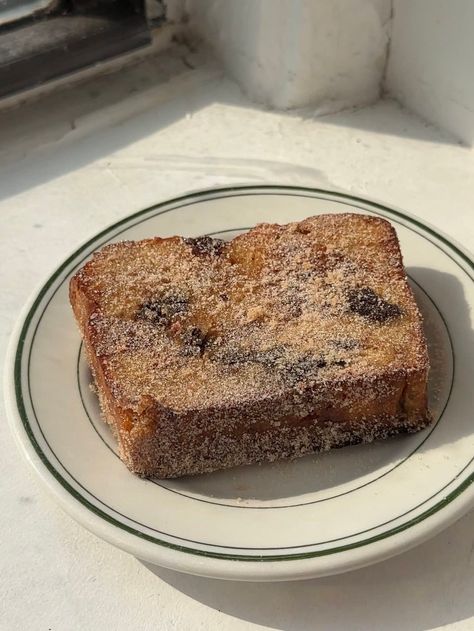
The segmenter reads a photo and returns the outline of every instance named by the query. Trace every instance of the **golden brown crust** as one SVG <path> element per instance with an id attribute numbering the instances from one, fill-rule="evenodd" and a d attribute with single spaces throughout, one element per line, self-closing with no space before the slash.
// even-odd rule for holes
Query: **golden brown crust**
<path id="1" fill-rule="evenodd" d="M 347 214 L 318 216 L 287 226 L 263 224 L 227 243 L 207 238 L 185 239 L 178 237 L 112 244 L 99 252 L 71 280 L 70 297 L 97 384 L 103 412 L 118 437 L 121 456 L 131 470 L 144 475 L 176 476 L 283 457 L 293 457 L 314 451 L 423 428 L 429 421 L 426 398 L 428 362 L 420 315 L 404 271 L 396 233 L 387 221 L 374 217 Z"/>

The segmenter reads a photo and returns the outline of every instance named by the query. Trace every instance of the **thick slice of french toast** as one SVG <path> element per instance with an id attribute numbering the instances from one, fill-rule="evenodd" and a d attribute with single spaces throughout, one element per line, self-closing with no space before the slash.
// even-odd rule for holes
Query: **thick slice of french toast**
<path id="1" fill-rule="evenodd" d="M 154 239 L 113 244 L 102 249 L 70 280 L 70 299 L 84 342 L 105 418 L 116 434 L 122 459 L 132 471 L 145 476 L 173 477 L 289 457 L 418 430 L 430 423 L 426 396 L 428 361 L 421 316 L 406 278 L 396 233 L 387 220 L 358 214 L 327 214 L 286 225 L 262 224 L 229 242 L 203 237 Z"/>

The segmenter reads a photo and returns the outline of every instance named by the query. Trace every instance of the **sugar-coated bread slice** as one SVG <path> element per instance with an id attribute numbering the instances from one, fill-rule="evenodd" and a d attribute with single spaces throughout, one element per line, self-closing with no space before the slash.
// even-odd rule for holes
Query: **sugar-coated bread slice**
<path id="1" fill-rule="evenodd" d="M 427 400 L 428 355 L 422 327 L 422 319 L 406 277 L 396 233 L 387 220 L 356 214 L 328 214 L 285 225 L 262 224 L 229 242 L 208 238 L 159 238 L 111 244 L 95 254 L 70 281 L 70 300 L 83 338 L 104 416 L 117 437 L 121 457 L 130 470 L 144 476 L 174 477 L 264 461 L 270 461 L 419 430 L 430 422 Z"/>

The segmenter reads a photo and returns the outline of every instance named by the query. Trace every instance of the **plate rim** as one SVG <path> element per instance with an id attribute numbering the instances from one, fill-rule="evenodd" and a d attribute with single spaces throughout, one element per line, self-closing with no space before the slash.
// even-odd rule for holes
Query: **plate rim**
<path id="1" fill-rule="evenodd" d="M 474 497 L 474 471 L 453 490 L 433 506 L 419 515 L 396 527 L 362 540 L 326 550 L 277 555 L 253 555 L 231 554 L 196 549 L 157 539 L 134 529 L 108 515 L 92 504 L 72 487 L 55 468 L 37 442 L 29 425 L 28 414 L 23 404 L 21 379 L 22 353 L 28 328 L 45 294 L 65 269 L 86 249 L 117 228 L 150 211 L 169 206 L 177 208 L 198 202 L 203 198 L 214 199 L 256 194 L 282 194 L 321 198 L 321 194 L 330 195 L 335 201 L 346 200 L 374 208 L 413 224 L 440 241 L 458 256 L 474 271 L 474 263 L 468 252 L 435 228 L 406 212 L 369 199 L 334 190 L 310 187 L 263 184 L 220 187 L 213 187 L 192 192 L 164 201 L 134 212 L 110 224 L 80 245 L 54 269 L 33 293 L 23 309 L 11 336 L 6 359 L 5 382 L 5 401 L 9 423 L 21 450 L 40 477 L 60 500 L 61 505 L 88 529 L 139 556 L 144 541 L 156 549 L 160 546 L 186 557 L 193 555 L 221 564 L 225 562 L 237 567 L 236 561 L 245 561 L 247 565 L 270 566 L 302 561 L 316 561 L 336 555 L 343 556 L 361 549 L 368 550 L 372 545 L 372 554 L 366 554 L 362 566 L 402 550 L 401 546 L 378 546 L 386 549 L 377 555 L 373 545 L 385 542 L 425 523 L 426 519 L 436 515 L 438 524 L 434 522 L 424 535 L 425 539 L 443 528 L 466 512 Z M 197 564 L 201 571 L 190 569 L 195 563 L 169 563 L 168 567 L 200 574 L 203 570 L 201 563 Z M 405 542 L 404 549 L 418 543 L 419 536 L 413 531 L 413 536 Z M 220 572 L 216 567 L 210 575 L 227 574 L 226 578 L 236 578 L 234 571 Z M 153 554 L 149 556 L 167 566 L 165 555 Z M 349 567 L 360 567 L 362 559 L 354 558 Z M 139 540 L 138 545 L 123 541 L 124 536 Z M 285 578 L 291 578 L 300 572 L 283 571 Z M 457 260 L 453 259 L 473 282 L 473 277 Z M 323 575 L 314 567 L 308 575 Z M 109 528 L 120 531 L 117 543 L 117 532 L 104 532 Z M 239 574 L 253 576 L 254 572 L 239 572 Z M 280 576 L 282 571 L 272 571 L 273 575 Z M 445 250 L 441 248 L 444 254 L 451 258 Z M 453 480 L 462 475 L 461 471 Z M 104 519 L 107 525 L 104 531 Z"/>

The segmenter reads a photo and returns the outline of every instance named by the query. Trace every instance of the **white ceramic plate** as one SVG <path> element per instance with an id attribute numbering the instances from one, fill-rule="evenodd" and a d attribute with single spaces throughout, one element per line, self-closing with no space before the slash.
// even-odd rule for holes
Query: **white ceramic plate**
<path id="1" fill-rule="evenodd" d="M 75 251 L 45 283 L 26 310 L 11 345 L 6 390 L 11 425 L 26 457 L 65 509 L 92 532 L 144 560 L 186 572 L 215 577 L 249 580 L 279 580 L 312 577 L 345 571 L 386 558 L 412 546 L 443 529 L 474 504 L 474 435 L 472 425 L 472 379 L 474 358 L 471 313 L 474 303 L 473 264 L 467 255 L 434 230 L 402 212 L 347 195 L 322 190 L 266 186 L 212 190 L 189 195 L 136 213 L 106 229 Z M 432 364 L 430 396 L 435 423 L 420 433 L 370 445 L 351 447 L 290 462 L 241 468 L 173 481 L 145 481 L 131 474 L 117 458 L 115 442 L 100 416 L 96 399 L 89 387 L 90 377 L 68 300 L 68 280 L 93 251 L 112 241 L 178 234 L 188 235 L 211 234 L 228 238 L 260 222 L 288 222 L 323 212 L 365 212 L 388 218 L 397 229 L 408 273 L 425 318 Z"/>

